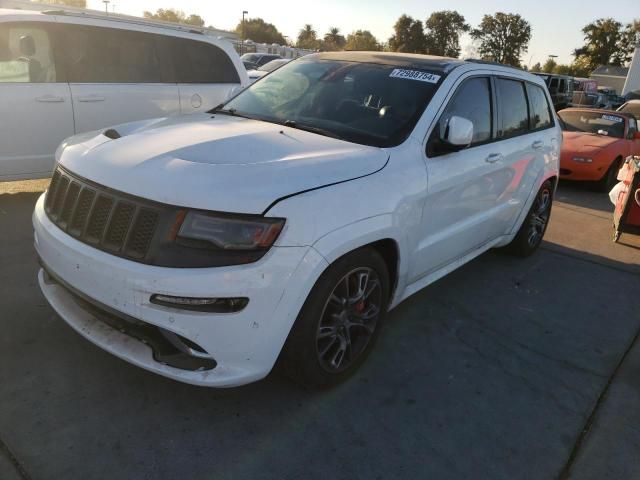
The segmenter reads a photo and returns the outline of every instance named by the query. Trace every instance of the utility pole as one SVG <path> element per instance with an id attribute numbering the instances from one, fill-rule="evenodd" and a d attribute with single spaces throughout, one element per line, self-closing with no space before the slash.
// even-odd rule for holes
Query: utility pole
<path id="1" fill-rule="evenodd" d="M 245 28 L 245 15 L 247 15 L 248 11 L 243 10 L 242 15 L 241 36 L 241 50 L 240 54 L 241 56 L 244 52 Z"/>

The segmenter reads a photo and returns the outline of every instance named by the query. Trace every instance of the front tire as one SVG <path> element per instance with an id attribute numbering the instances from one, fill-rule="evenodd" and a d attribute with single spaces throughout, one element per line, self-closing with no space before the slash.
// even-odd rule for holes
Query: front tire
<path id="1" fill-rule="evenodd" d="M 375 249 L 363 248 L 345 255 L 329 266 L 316 283 L 303 306 L 284 346 L 279 363 L 285 374 L 297 383 L 308 388 L 325 388 L 340 383 L 353 374 L 369 355 L 377 338 L 389 304 L 389 274 L 385 261 Z"/>
<path id="2" fill-rule="evenodd" d="M 515 237 L 510 244 L 504 247 L 506 252 L 522 257 L 526 257 L 531 255 L 538 249 L 541 244 L 549 222 L 553 200 L 553 184 L 551 180 L 547 180 L 542 185 L 536 196 L 528 214 Z"/>
<path id="3" fill-rule="evenodd" d="M 595 183 L 595 190 L 607 193 L 618 183 L 617 176 L 621 166 L 622 160 L 621 158 L 616 158 L 607 171 L 601 179 Z"/>

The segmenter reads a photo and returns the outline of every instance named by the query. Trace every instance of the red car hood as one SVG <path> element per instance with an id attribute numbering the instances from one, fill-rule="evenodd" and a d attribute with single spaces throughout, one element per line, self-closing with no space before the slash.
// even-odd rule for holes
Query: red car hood
<path id="1" fill-rule="evenodd" d="M 623 139 L 619 138 L 581 132 L 563 132 L 563 150 L 570 151 L 579 152 L 585 149 L 604 148 L 609 146 Z"/>

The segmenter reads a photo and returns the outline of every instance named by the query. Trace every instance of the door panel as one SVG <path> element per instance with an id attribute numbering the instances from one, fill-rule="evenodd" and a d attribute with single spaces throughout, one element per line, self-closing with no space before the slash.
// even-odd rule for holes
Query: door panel
<path id="1" fill-rule="evenodd" d="M 508 181 L 502 169 L 504 152 L 499 149 L 495 143 L 486 143 L 492 139 L 495 119 L 490 77 L 475 77 L 464 80 L 458 87 L 438 121 L 427 145 L 428 156 L 426 163 L 428 178 L 428 189 L 420 228 L 421 236 L 410 272 L 410 283 L 466 254 L 488 241 L 494 231 L 493 218 L 497 200 Z M 453 116 L 459 116 L 471 121 L 474 126 L 473 140 L 470 147 L 453 153 L 440 139 L 448 127 L 448 120 Z"/>
<path id="2" fill-rule="evenodd" d="M 162 37 L 158 35 L 121 29 L 67 24 L 58 29 L 57 36 L 60 49 L 60 59 L 70 84 L 77 133 L 100 129 L 120 123 L 176 114 L 180 112 L 177 84 L 169 78 L 161 53 L 159 42 Z"/>
<path id="3" fill-rule="evenodd" d="M 76 133 L 96 130 L 121 123 L 150 118 L 169 116 L 180 112 L 177 86 L 161 84 L 97 84 L 71 84 L 71 91 L 76 124 Z"/>
<path id="4" fill-rule="evenodd" d="M 74 133 L 73 115 L 68 84 L 49 83 L 35 84 L 0 84 L 0 138 L 0 180 L 6 180 L 47 176 L 51 173 L 54 162 L 54 154 L 59 144 Z"/>
<path id="5" fill-rule="evenodd" d="M 54 60 L 55 47 L 48 22 L 33 22 L 0 22 L 0 180 L 12 180 L 48 176 L 52 170 L 56 148 L 63 140 L 74 133 L 73 117 L 69 87 L 60 76 L 58 66 Z"/>

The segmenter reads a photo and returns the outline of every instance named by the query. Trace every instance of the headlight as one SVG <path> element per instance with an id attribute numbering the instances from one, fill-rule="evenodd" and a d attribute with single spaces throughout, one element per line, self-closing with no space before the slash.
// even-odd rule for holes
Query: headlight
<path id="1" fill-rule="evenodd" d="M 231 251 L 236 250 L 245 251 L 266 250 L 272 246 L 284 226 L 285 220 L 280 218 L 270 218 L 255 216 L 238 216 L 202 213 L 192 211 L 187 213 L 177 235 L 177 240 L 184 239 L 198 242 L 203 247 Z"/>
<path id="2" fill-rule="evenodd" d="M 580 163 L 591 163 L 593 162 L 592 158 L 584 157 L 573 157 L 573 161 Z"/>

